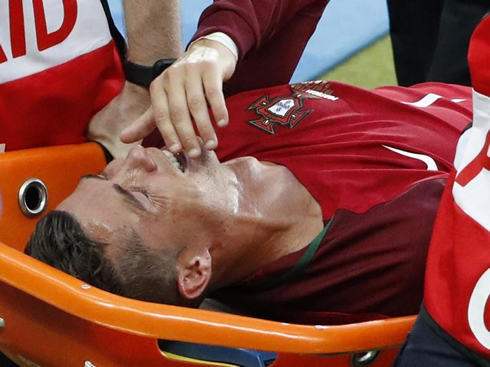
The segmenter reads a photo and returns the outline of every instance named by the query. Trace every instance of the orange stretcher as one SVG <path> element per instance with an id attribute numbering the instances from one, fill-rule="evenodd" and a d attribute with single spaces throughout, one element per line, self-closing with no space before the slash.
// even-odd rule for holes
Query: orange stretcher
<path id="1" fill-rule="evenodd" d="M 390 366 L 414 321 L 414 316 L 339 326 L 312 326 L 281 323 L 215 312 L 142 302 L 114 295 L 95 288 L 23 254 L 25 244 L 36 222 L 45 211 L 52 209 L 73 190 L 82 174 L 101 172 L 106 163 L 101 149 L 94 142 L 81 145 L 45 148 L 0 154 L 0 350 L 19 366 L 64 367 L 123 367 L 192 366 L 205 365 L 209 366 L 286 367 L 310 366 L 341 367 Z"/>

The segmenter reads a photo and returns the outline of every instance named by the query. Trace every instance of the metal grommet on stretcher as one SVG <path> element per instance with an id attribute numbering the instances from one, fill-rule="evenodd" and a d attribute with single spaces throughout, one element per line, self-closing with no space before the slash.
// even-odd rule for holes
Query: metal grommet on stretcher
<path id="1" fill-rule="evenodd" d="M 33 217 L 41 214 L 45 209 L 47 205 L 48 201 L 48 191 L 45 184 L 40 180 L 36 178 L 32 178 L 25 181 L 22 185 L 19 190 L 18 199 L 19 205 L 22 211 L 26 216 Z"/>
<path id="2" fill-rule="evenodd" d="M 354 367 L 363 367 L 370 366 L 376 361 L 380 354 L 380 350 L 373 350 L 371 351 L 363 352 L 359 353 L 355 353 L 352 357 L 351 362 L 351 366 Z"/>

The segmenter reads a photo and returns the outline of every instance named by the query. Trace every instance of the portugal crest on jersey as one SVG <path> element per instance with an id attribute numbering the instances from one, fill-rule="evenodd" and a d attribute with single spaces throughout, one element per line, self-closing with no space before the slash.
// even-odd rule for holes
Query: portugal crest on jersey
<path id="1" fill-rule="evenodd" d="M 315 99 L 324 98 L 334 101 L 339 98 L 332 96 L 332 92 L 330 88 L 330 83 L 323 81 L 316 81 L 291 85 L 291 94 L 286 96 L 279 96 L 272 99 L 267 95 L 260 98 L 251 105 L 247 110 L 254 110 L 260 119 L 248 121 L 248 123 L 270 134 L 275 134 L 275 125 L 289 126 L 290 130 L 294 128 L 309 114 L 314 110 L 303 110 L 305 99 Z"/>
<path id="2" fill-rule="evenodd" d="M 311 110 L 302 111 L 304 104 L 303 99 L 293 95 L 276 97 L 271 100 L 268 94 L 254 102 L 247 110 L 255 110 L 256 114 L 261 117 L 257 120 L 248 121 L 248 123 L 270 134 L 275 134 L 275 125 L 279 124 L 283 126 L 288 126 L 291 130 L 298 125 L 301 120 L 309 114 Z"/>

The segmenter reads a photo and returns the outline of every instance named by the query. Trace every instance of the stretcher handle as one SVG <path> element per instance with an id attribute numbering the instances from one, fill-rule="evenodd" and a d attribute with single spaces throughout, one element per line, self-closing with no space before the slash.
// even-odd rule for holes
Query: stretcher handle
<path id="1" fill-rule="evenodd" d="M 311 354 L 339 354 L 376 349 L 394 348 L 402 344 L 414 321 L 414 316 L 404 317 L 339 326 L 314 326 L 282 323 L 208 311 L 144 302 L 117 296 L 88 285 L 75 278 L 5 245 L 0 242 L 0 280 L 40 300 L 77 317 L 126 333 L 161 339 L 277 352 Z"/>

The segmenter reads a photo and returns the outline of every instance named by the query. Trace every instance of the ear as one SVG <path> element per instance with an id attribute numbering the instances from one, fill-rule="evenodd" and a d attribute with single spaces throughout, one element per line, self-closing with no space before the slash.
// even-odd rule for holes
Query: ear
<path id="1" fill-rule="evenodd" d="M 206 248 L 202 253 L 188 257 L 184 255 L 179 259 L 178 274 L 178 286 L 180 294 L 187 299 L 195 299 L 202 295 L 208 284 L 211 278 L 212 259 L 208 250 Z"/>

